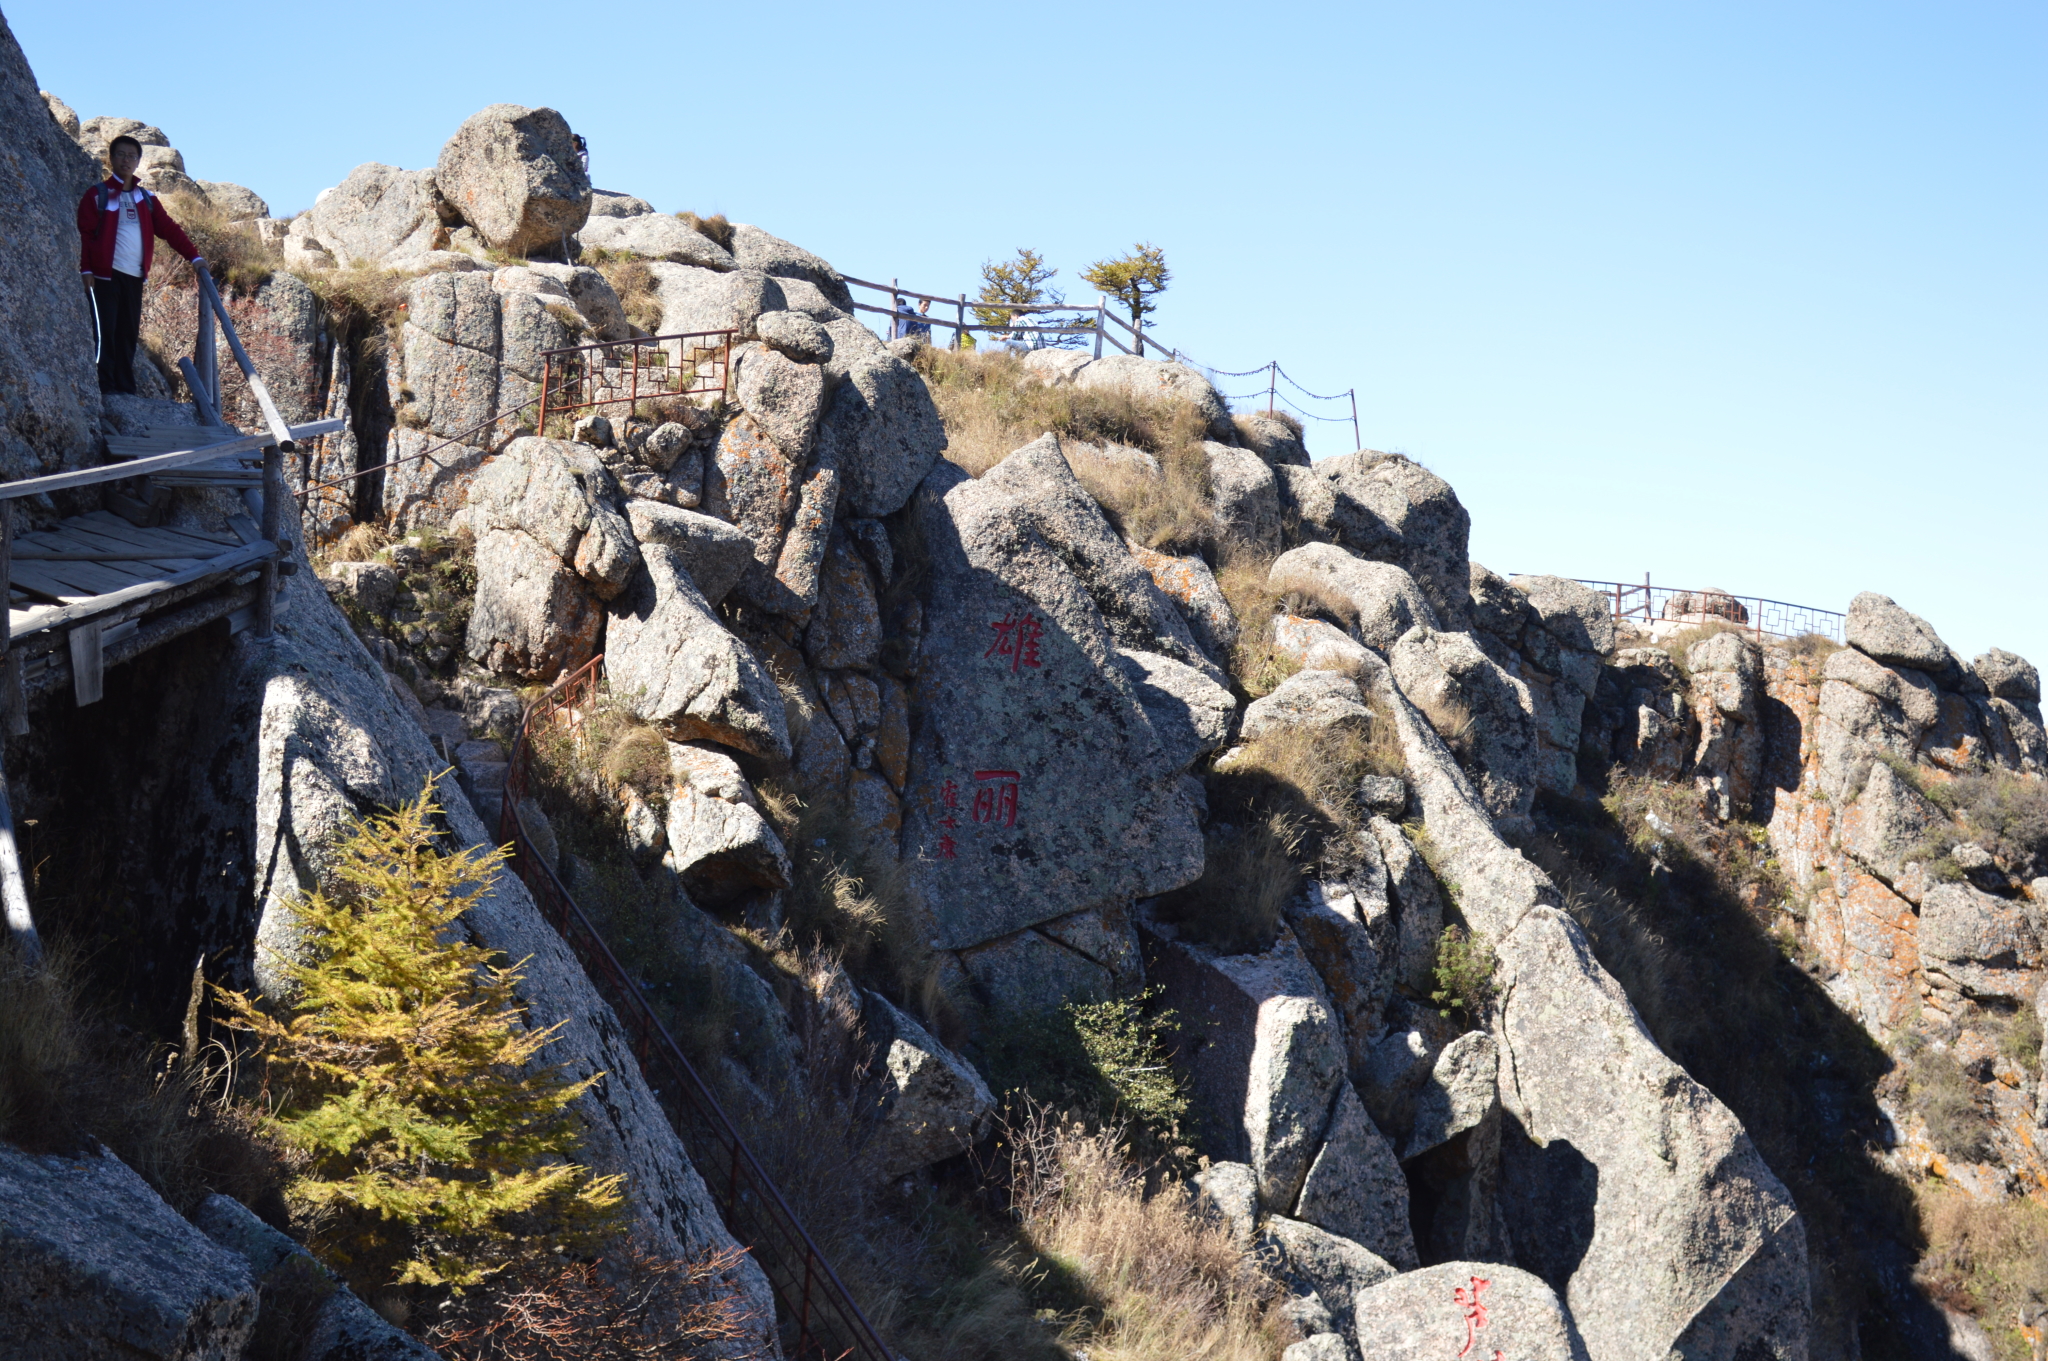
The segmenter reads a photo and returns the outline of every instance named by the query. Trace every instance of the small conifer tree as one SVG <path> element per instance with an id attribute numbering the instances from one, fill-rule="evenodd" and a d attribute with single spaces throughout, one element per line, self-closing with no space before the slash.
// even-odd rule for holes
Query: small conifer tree
<path id="1" fill-rule="evenodd" d="M 571 1159 L 580 1137 L 567 1107 L 598 1079 L 569 1080 L 558 1067 L 533 1063 L 560 1028 L 529 1029 L 514 996 L 520 967 L 495 964 L 493 952 L 463 940 L 456 920 L 488 891 L 506 852 L 478 847 L 448 854 L 435 847 L 437 808 L 431 779 L 419 797 L 394 812 L 358 820 L 340 845 L 336 882 L 293 907 L 316 946 L 312 959 L 289 967 L 299 992 L 282 1018 L 244 994 L 217 989 L 234 1028 L 253 1034 L 266 1065 L 270 1133 L 307 1160 L 286 1198 L 312 1222 L 312 1246 L 361 1290 L 405 1282 L 462 1290 L 519 1258 L 521 1240 L 540 1226 L 599 1228 L 622 1199 L 620 1176 L 595 1176 Z"/>
<path id="2" fill-rule="evenodd" d="M 1142 325 L 1143 317 L 1156 309 L 1153 299 L 1165 290 L 1172 279 L 1161 248 L 1142 242 L 1135 245 L 1129 255 L 1094 262 L 1081 276 L 1087 283 L 1121 301 L 1130 313 L 1133 325 Z"/>
<path id="3" fill-rule="evenodd" d="M 980 323 L 992 326 L 1007 326 L 1017 314 L 1014 307 L 1043 303 L 1058 304 L 1064 300 L 1060 293 L 1046 286 L 1058 271 L 1047 266 L 1042 256 L 1028 248 L 1020 248 L 1013 260 L 1001 262 L 985 261 L 981 269 L 983 284 L 979 296 L 980 305 L 972 310 Z"/>

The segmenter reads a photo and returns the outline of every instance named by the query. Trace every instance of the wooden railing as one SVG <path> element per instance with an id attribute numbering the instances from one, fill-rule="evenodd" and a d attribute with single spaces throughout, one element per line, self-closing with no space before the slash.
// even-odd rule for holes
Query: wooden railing
<path id="1" fill-rule="evenodd" d="M 855 301 L 855 310 L 888 315 L 896 322 L 915 322 L 953 331 L 952 348 L 965 348 L 964 337 L 972 334 L 1092 336 L 1094 358 L 1102 358 L 1104 341 L 1122 353 L 1144 357 L 1148 342 L 1159 355 L 1174 361 L 1179 353 L 1147 338 L 1141 322 L 1121 316 L 1108 305 L 1106 295 L 1099 295 L 1095 306 L 1060 303 L 1036 304 L 995 303 L 966 297 L 965 293 L 952 297 L 929 295 L 902 288 L 895 280 L 886 285 L 842 275 L 847 284 L 887 294 L 891 302 L 886 307 Z M 1045 325 L 968 321 L 967 314 L 970 309 L 1004 312 L 1012 317 L 1068 314 L 1075 320 Z M 953 307 L 956 315 L 951 319 L 902 311 L 904 298 Z M 1122 328 L 1127 340 L 1119 340 L 1110 326 Z"/>
<path id="2" fill-rule="evenodd" d="M 532 733 L 542 724 L 578 721 L 578 710 L 598 697 L 602 655 L 560 680 L 527 710 L 515 740 L 506 773 L 499 836 L 514 846 L 513 865 L 543 913 L 582 962 L 588 976 L 630 1034 L 646 1080 L 718 1204 L 728 1230 L 749 1249 L 771 1285 L 797 1361 L 896 1361 L 694 1068 L 601 935 L 566 890 L 552 866 L 535 852 L 518 807 L 531 787 Z"/>

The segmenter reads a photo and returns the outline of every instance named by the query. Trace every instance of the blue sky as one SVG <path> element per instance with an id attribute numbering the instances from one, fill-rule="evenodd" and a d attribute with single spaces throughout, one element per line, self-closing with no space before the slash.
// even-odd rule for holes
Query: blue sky
<path id="1" fill-rule="evenodd" d="M 81 40 L 76 7 L 18 3 L 6 12 L 42 83 L 79 109 L 157 122 L 200 177 L 246 183 L 286 214 L 366 160 L 424 167 L 463 118 L 491 101 L 555 106 L 591 141 L 594 180 L 655 202 L 754 222 L 828 258 L 844 272 L 946 294 L 974 288 L 978 263 L 1028 245 L 1044 252 L 1076 295 L 1085 263 L 1144 238 L 1164 247 L 1176 278 L 1158 313 L 1159 335 L 1220 369 L 1248 369 L 1273 358 L 1314 391 L 1357 388 L 1365 445 L 1404 451 L 1450 479 L 1473 514 L 1473 556 L 1498 570 L 1708 585 L 1842 610 L 1856 590 L 1880 590 L 1925 616 L 1965 655 L 1999 644 L 2048 664 L 2043 552 L 2048 206 L 2048 8 L 2037 4 L 1079 5 L 428 6 L 362 2 L 346 9 L 213 2 L 188 21 L 159 6 L 102 0 L 92 31 L 134 34 L 117 48 Z M 1309 443 L 1322 456 L 1350 448 L 1349 427 L 1318 426 Z"/>

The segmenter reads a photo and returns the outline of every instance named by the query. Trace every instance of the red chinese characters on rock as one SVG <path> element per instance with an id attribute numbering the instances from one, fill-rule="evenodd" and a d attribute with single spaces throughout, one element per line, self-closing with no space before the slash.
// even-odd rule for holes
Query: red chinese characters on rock
<path id="1" fill-rule="evenodd" d="M 1491 1283 L 1485 1279 L 1471 1276 L 1469 1287 L 1453 1287 L 1454 1302 L 1462 1309 L 1466 1330 L 1465 1342 L 1456 1355 L 1462 1359 L 1471 1352 L 1477 1340 L 1477 1333 L 1488 1325 L 1489 1317 L 1487 1306 L 1481 1302 L 1481 1294 Z M 1504 1353 L 1496 1348 L 1492 1354 L 1492 1361 L 1504 1361 Z"/>
<path id="2" fill-rule="evenodd" d="M 1012 770 L 976 770 L 975 779 L 982 784 L 975 792 L 972 807 L 972 816 L 975 823 L 1014 828 L 1017 821 L 1020 772 Z"/>
<path id="3" fill-rule="evenodd" d="M 1002 619 L 990 624 L 997 637 L 984 656 L 1008 660 L 1014 675 L 1023 667 L 1041 668 L 1038 644 L 1043 632 L 1043 622 L 1035 614 L 1027 612 L 1020 615 L 1013 610 Z"/>

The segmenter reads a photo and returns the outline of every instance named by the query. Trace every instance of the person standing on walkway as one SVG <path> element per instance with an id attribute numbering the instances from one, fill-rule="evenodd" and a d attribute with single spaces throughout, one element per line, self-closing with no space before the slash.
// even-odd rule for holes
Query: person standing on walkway
<path id="1" fill-rule="evenodd" d="M 100 339 L 99 380 L 101 392 L 135 394 L 134 355 L 138 341 L 144 281 L 153 258 L 155 239 L 159 237 L 197 269 L 205 266 L 204 258 L 154 194 L 139 185 L 136 174 L 141 158 L 141 144 L 124 134 L 113 139 L 108 148 L 109 177 L 85 193 L 78 206 L 77 223 L 81 238 L 81 273 L 94 301 Z"/>

